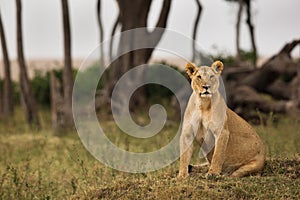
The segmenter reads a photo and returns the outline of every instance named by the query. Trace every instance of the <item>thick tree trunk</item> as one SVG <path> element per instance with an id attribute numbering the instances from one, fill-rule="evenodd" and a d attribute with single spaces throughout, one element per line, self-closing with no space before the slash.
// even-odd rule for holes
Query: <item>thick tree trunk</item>
<path id="1" fill-rule="evenodd" d="M 300 66 L 298 69 L 297 76 L 293 79 L 291 83 L 292 99 L 294 103 L 294 107 L 298 110 L 298 112 L 300 111 Z M 299 115 L 300 113 L 298 113 Z"/>
<path id="2" fill-rule="evenodd" d="M 121 76 L 129 70 L 134 67 L 144 64 L 148 62 L 153 52 L 155 46 L 157 45 L 161 38 L 164 32 L 161 28 L 165 28 L 166 26 L 169 13 L 171 5 L 171 0 L 164 0 L 160 16 L 157 22 L 156 27 L 152 32 L 146 30 L 143 33 L 139 32 L 138 35 L 134 31 L 129 34 L 125 34 L 121 36 L 118 48 L 119 53 L 117 54 L 121 55 L 117 60 L 113 62 L 110 68 L 110 81 L 107 85 L 108 95 L 111 95 L 112 90 L 114 86 Z M 151 6 L 152 0 L 117 0 L 119 8 L 119 16 L 117 22 L 116 20 L 114 31 L 118 23 L 121 25 L 121 32 L 127 31 L 133 29 L 143 27 L 147 27 L 148 14 Z M 145 102 L 143 89 L 141 88 L 135 93 L 135 97 L 132 98 L 133 104 L 138 105 L 143 105 Z M 146 44 L 150 44 L 153 48 L 147 49 L 141 49 L 132 51 L 136 45 L 140 44 L 142 41 Z M 142 71 L 138 78 L 143 79 L 144 74 Z M 127 51 L 131 51 L 122 55 L 121 51 L 122 53 Z"/>
<path id="3" fill-rule="evenodd" d="M 2 88 L 0 88 L 0 120 L 2 118 L 4 114 L 3 111 L 3 100 L 2 102 L 3 97 Z"/>
<path id="4" fill-rule="evenodd" d="M 10 65 L 9 57 L 7 48 L 6 39 L 5 35 L 4 26 L 2 22 L 1 13 L 0 14 L 0 36 L 2 49 L 4 66 L 4 78 L 3 99 L 3 112 L 4 116 L 9 116 L 13 115 L 14 108 L 13 105 L 13 91 L 11 78 Z"/>
<path id="5" fill-rule="evenodd" d="M 197 13 L 193 29 L 193 36 L 192 51 L 193 55 L 192 53 L 192 61 L 195 62 L 197 54 L 196 46 L 197 32 L 198 27 L 199 23 L 202 10 L 202 6 L 200 0 L 195 0 L 195 1 L 197 5 Z"/>
<path id="6" fill-rule="evenodd" d="M 294 61 L 290 54 L 295 47 L 300 44 L 300 40 L 295 40 L 289 43 L 288 43 L 275 55 L 267 61 L 265 63 L 261 68 L 254 69 L 240 68 L 229 68 L 223 76 L 226 86 L 228 106 L 233 109 L 247 119 L 253 118 L 257 118 L 256 110 L 266 113 L 273 112 L 278 113 L 287 113 L 299 117 L 300 111 L 300 64 Z"/>
<path id="7" fill-rule="evenodd" d="M 290 43 L 286 44 L 280 51 L 280 52 L 268 60 L 260 69 L 256 69 L 256 70 L 241 81 L 241 84 L 250 86 L 260 92 L 267 92 L 267 90 L 268 86 L 272 85 L 275 80 L 280 76 L 292 77 L 296 75 L 297 71 L 297 67 L 294 62 L 291 58 L 290 54 L 292 50 L 296 45 L 300 44 L 300 40 L 295 40 Z"/>
<path id="8" fill-rule="evenodd" d="M 27 73 L 27 68 L 24 57 L 23 48 L 22 27 L 22 7 L 21 0 L 16 0 L 17 20 L 17 33 L 18 59 L 20 70 L 20 83 L 21 101 L 25 111 L 25 114 L 27 122 L 32 125 L 37 125 L 35 126 L 40 127 L 40 123 L 37 110 L 37 105 L 34 97 L 32 91 L 31 87 Z"/>
<path id="9" fill-rule="evenodd" d="M 69 128 L 73 126 L 72 104 L 72 93 L 74 81 L 72 67 L 71 45 L 71 37 L 70 24 L 69 13 L 68 0 L 61 0 L 62 6 L 63 21 L 64 45 L 64 59 L 63 80 L 64 102 L 64 126 Z"/>
<path id="10" fill-rule="evenodd" d="M 252 49 L 252 53 L 253 51 L 254 57 L 253 63 L 256 67 L 257 57 L 258 54 L 257 53 L 256 43 L 255 39 L 254 28 L 251 17 L 251 0 L 244 0 L 246 5 L 247 17 L 246 22 L 248 26 L 250 34 Z"/>
<path id="11" fill-rule="evenodd" d="M 243 0 L 238 0 L 238 6 L 239 6 L 237 15 L 236 30 L 236 54 L 237 52 L 236 57 L 237 61 L 240 61 L 241 60 L 241 56 L 240 41 L 240 30 L 241 20 L 243 8 Z"/>
<path id="12" fill-rule="evenodd" d="M 267 86 L 266 91 L 266 93 L 271 94 L 273 98 L 280 100 L 289 100 L 291 96 L 290 92 L 292 91 L 288 88 L 290 87 L 289 83 L 287 83 L 280 79 L 278 79 L 274 81 L 275 82 Z"/>
<path id="13" fill-rule="evenodd" d="M 54 130 L 56 130 L 61 129 L 64 125 L 65 124 L 64 119 L 64 101 L 63 97 L 61 93 L 61 88 L 62 90 L 61 84 L 59 80 L 56 76 L 53 70 L 50 73 L 50 81 L 51 101 L 51 108 L 52 126 Z"/>

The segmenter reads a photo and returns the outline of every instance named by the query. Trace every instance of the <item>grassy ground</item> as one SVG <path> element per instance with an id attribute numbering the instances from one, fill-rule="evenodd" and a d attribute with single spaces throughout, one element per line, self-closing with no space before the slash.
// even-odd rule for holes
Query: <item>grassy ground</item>
<path id="1" fill-rule="evenodd" d="M 189 177 L 185 180 L 180 181 L 175 178 L 178 172 L 178 161 L 166 168 L 151 173 L 141 174 L 132 174 L 116 171 L 105 166 L 91 156 L 82 145 L 75 131 L 71 131 L 61 136 L 55 136 L 48 125 L 50 120 L 49 113 L 45 112 L 42 115 L 44 127 L 43 131 L 33 130 L 24 124 L 21 111 L 17 110 L 15 119 L 0 121 L 0 199 L 300 199 L 300 186 L 300 125 L 299 121 L 283 118 L 276 124 L 269 122 L 267 126 L 255 126 L 267 147 L 267 162 L 264 170 L 260 174 L 239 179 L 224 177 L 214 180 L 205 180 L 206 168 L 193 169 Z M 163 146 L 168 138 L 177 130 L 176 123 L 170 123 L 160 134 L 165 140 L 155 138 L 147 144 L 129 140 L 128 137 L 116 137 L 118 131 L 110 121 L 102 122 L 112 141 L 122 148 L 140 152 Z M 200 162 L 195 153 L 192 161 L 195 165 Z"/>

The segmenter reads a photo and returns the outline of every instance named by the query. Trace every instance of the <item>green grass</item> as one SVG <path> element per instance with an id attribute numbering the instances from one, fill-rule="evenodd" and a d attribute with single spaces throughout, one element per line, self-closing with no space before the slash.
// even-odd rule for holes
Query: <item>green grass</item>
<path id="1" fill-rule="evenodd" d="M 167 167 L 155 172 L 140 174 L 131 174 L 117 171 L 105 166 L 91 156 L 82 145 L 75 131 L 71 131 L 59 136 L 52 133 L 50 122 L 50 115 L 46 109 L 41 115 L 44 130 L 32 130 L 25 124 L 21 110 L 17 109 L 15 118 L 0 121 L 0 199 L 300 199 L 299 187 L 300 183 L 300 124 L 297 120 L 281 117 L 277 123 L 268 122 L 267 126 L 255 126 L 267 147 L 267 162 L 264 170 L 259 174 L 239 179 L 235 178 L 224 177 L 214 180 L 205 180 L 205 173 L 208 168 L 193 169 L 189 177 L 181 181 L 176 179 L 179 165 L 178 161 Z M 166 144 L 177 130 L 177 123 L 169 122 L 160 134 L 147 142 L 141 142 L 137 139 L 134 140 L 128 136 L 123 136 L 110 120 L 102 123 L 108 133 L 108 137 L 117 145 L 124 149 L 139 152 L 152 151 Z M 196 151 L 191 163 L 196 164 L 200 162 Z"/>

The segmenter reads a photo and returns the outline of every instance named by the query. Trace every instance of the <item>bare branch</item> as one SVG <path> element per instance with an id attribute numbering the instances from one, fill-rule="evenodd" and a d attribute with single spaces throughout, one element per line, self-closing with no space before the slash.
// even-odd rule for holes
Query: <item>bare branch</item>
<path id="1" fill-rule="evenodd" d="M 160 40 L 164 32 L 164 29 L 161 29 L 166 27 L 169 14 L 171 6 L 172 0 L 164 0 L 162 8 L 160 14 L 160 16 L 157 22 L 155 29 L 150 33 L 149 34 L 149 42 L 150 42 L 152 46 L 156 46 Z M 147 54 L 149 54 L 146 56 L 150 57 L 154 49 L 149 49 Z"/>
<path id="2" fill-rule="evenodd" d="M 243 7 L 243 0 L 238 0 L 239 6 L 238 12 L 237 14 L 236 31 L 236 49 L 237 53 L 236 57 L 239 62 L 241 58 L 240 40 L 240 25 Z"/>
<path id="3" fill-rule="evenodd" d="M 197 4 L 197 8 L 198 8 L 196 17 L 193 30 L 193 36 L 192 51 L 193 49 L 192 61 L 195 61 L 196 55 L 196 47 L 197 31 L 199 23 L 202 10 L 202 6 L 200 0 L 195 0 L 196 4 Z"/>
<path id="4" fill-rule="evenodd" d="M 13 91 L 11 77 L 10 64 L 8 51 L 6 42 L 6 38 L 4 28 L 4 26 L 2 22 L 1 13 L 0 14 L 0 37 L 3 57 L 4 69 L 4 87 L 3 103 L 4 113 L 7 117 L 7 115 L 12 115 L 14 110 L 13 103 Z"/>
<path id="5" fill-rule="evenodd" d="M 104 34 L 102 22 L 101 17 L 101 0 L 98 0 L 97 3 L 97 18 L 99 29 L 100 37 L 100 63 L 103 67 L 104 63 L 104 55 L 103 46 L 101 44 L 102 43 L 104 38 Z"/>
<path id="6" fill-rule="evenodd" d="M 251 42 L 252 46 L 252 50 L 254 54 L 255 58 L 254 56 L 254 62 L 253 60 L 254 65 L 256 65 L 257 55 L 257 49 L 256 45 L 254 32 L 254 28 L 251 17 L 251 0 L 244 0 L 245 6 L 246 4 L 246 9 L 247 17 L 246 22 L 248 26 L 250 34 Z"/>
<path id="7" fill-rule="evenodd" d="M 113 26 L 113 28 L 110 36 L 111 36 L 110 40 L 109 49 L 109 54 L 110 60 L 111 62 L 113 58 L 111 57 L 113 57 L 112 52 L 113 48 L 113 44 L 114 40 L 113 37 L 115 34 L 117 28 L 120 23 L 120 12 L 119 15 L 116 20 Z"/>
<path id="8" fill-rule="evenodd" d="M 156 25 L 156 27 L 163 28 L 167 27 L 166 26 L 169 13 L 171 6 L 171 4 L 172 0 L 164 0 L 160 15 L 160 16 Z"/>
<path id="9" fill-rule="evenodd" d="M 291 42 L 286 44 L 280 51 L 279 53 L 281 54 L 283 53 L 290 54 L 293 49 L 298 45 L 300 45 L 300 39 L 296 40 L 295 40 Z"/>

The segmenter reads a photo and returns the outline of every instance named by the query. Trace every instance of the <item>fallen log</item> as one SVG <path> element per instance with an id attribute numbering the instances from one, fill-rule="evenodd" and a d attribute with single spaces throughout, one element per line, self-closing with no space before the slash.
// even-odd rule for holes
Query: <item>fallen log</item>
<path id="1" fill-rule="evenodd" d="M 279 76 L 286 76 L 291 79 L 297 74 L 297 69 L 299 68 L 299 64 L 296 64 L 293 60 L 290 54 L 293 49 L 299 44 L 300 44 L 300 40 L 295 40 L 291 42 L 286 44 L 279 52 L 264 63 L 261 68 L 257 68 L 254 72 L 250 74 L 246 77 L 239 83 L 242 85 L 247 85 L 261 92 L 267 92 L 266 88 L 270 85 L 276 80 L 277 80 Z"/>

